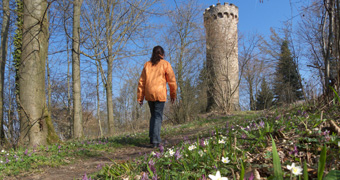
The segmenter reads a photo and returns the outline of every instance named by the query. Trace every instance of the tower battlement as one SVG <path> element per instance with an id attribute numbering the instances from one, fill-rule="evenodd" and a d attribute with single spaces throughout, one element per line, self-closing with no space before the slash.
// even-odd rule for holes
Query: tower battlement
<path id="1" fill-rule="evenodd" d="M 204 14 L 203 12 L 204 17 L 206 20 L 212 18 L 212 19 L 225 18 L 237 19 L 238 21 L 238 8 L 236 5 L 227 3 L 221 4 L 222 3 L 217 3 L 215 7 L 215 5 L 212 5 L 208 8 L 206 8 Z"/>

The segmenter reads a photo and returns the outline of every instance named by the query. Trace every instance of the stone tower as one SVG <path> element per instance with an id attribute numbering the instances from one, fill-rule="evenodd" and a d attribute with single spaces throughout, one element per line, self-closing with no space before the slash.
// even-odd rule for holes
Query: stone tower
<path id="1" fill-rule="evenodd" d="M 238 34 L 237 30 L 238 18 L 238 7 L 232 4 L 224 3 L 223 5 L 219 3 L 215 6 L 213 5 L 206 9 L 204 13 L 204 24 L 206 31 L 206 57 L 208 88 L 208 104 L 207 111 L 219 111 L 228 112 L 240 109 L 239 104 L 239 82 L 238 51 Z"/>

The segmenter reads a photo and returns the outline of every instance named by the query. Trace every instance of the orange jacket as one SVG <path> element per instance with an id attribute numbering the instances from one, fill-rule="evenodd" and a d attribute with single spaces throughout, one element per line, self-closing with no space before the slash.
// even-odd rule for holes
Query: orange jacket
<path id="1" fill-rule="evenodd" d="M 137 99 L 139 102 L 144 100 L 144 96 L 146 101 L 156 101 L 165 102 L 167 99 L 167 92 L 166 83 L 167 81 L 170 88 L 170 95 L 172 99 L 176 99 L 176 92 L 177 88 L 175 75 L 171 66 L 170 63 L 165 60 L 161 59 L 158 63 L 159 64 L 154 65 L 149 61 L 145 63 L 144 67 L 139 80 L 137 94 Z"/>

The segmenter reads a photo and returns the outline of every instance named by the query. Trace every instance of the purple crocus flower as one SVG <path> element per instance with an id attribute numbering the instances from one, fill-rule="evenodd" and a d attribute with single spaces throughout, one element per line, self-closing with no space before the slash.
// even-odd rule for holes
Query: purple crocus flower
<path id="1" fill-rule="evenodd" d="M 253 125 L 254 129 L 257 129 L 257 125 L 254 121 Z"/>
<path id="2" fill-rule="evenodd" d="M 198 179 L 201 180 L 207 180 L 204 174 L 203 173 L 202 178 Z"/>
<path id="3" fill-rule="evenodd" d="M 248 137 L 247 136 L 244 132 L 241 137 L 244 139 Z"/>
<path id="4" fill-rule="evenodd" d="M 164 151 L 164 149 L 163 145 L 161 145 L 159 146 L 160 152 L 161 153 L 165 152 Z"/>
<path id="5" fill-rule="evenodd" d="M 28 153 L 28 149 L 26 149 L 24 153 L 26 156 Z"/>
<path id="6" fill-rule="evenodd" d="M 149 180 L 147 173 L 143 172 L 143 174 L 141 178 L 141 180 Z"/>
<path id="7" fill-rule="evenodd" d="M 182 157 L 180 153 L 179 149 L 177 149 L 174 155 L 176 160 L 180 159 Z"/>
<path id="8" fill-rule="evenodd" d="M 101 169 L 103 165 L 102 164 L 98 164 L 97 167 L 97 169 Z"/>
<path id="9" fill-rule="evenodd" d="M 262 121 L 259 123 L 259 127 L 261 128 L 264 128 L 265 123 Z"/>
<path id="10" fill-rule="evenodd" d="M 275 119 L 277 120 L 281 118 L 281 115 L 278 115 Z"/>
<path id="11" fill-rule="evenodd" d="M 254 176 L 253 172 L 252 172 L 248 179 L 249 180 L 254 180 L 255 177 Z M 244 179 L 245 179 L 245 178 L 244 177 Z"/>
<path id="12" fill-rule="evenodd" d="M 158 152 L 156 152 L 155 155 L 156 158 L 159 159 L 161 154 Z"/>
<path id="13" fill-rule="evenodd" d="M 298 151 L 296 146 L 294 144 L 294 150 L 289 152 L 289 155 L 295 154 L 293 155 L 296 156 L 298 155 Z"/>
<path id="14" fill-rule="evenodd" d="M 322 135 L 326 136 L 327 134 L 328 136 L 330 131 L 329 130 L 325 130 L 322 134 Z"/>
<path id="15" fill-rule="evenodd" d="M 89 179 L 86 174 L 87 173 L 85 173 L 82 179 L 83 180 L 91 180 L 91 176 Z"/>
<path id="16" fill-rule="evenodd" d="M 157 180 L 158 178 L 156 173 L 152 178 L 152 180 Z"/>
<path id="17" fill-rule="evenodd" d="M 10 162 L 9 161 L 7 157 L 6 160 L 6 164 Z"/>
<path id="18" fill-rule="evenodd" d="M 329 139 L 331 139 L 329 135 L 327 135 L 325 137 L 325 141 L 327 142 L 331 140 Z"/>
<path id="19" fill-rule="evenodd" d="M 201 147 L 205 147 L 204 141 L 203 137 L 201 140 L 200 138 L 200 145 Z"/>
<path id="20" fill-rule="evenodd" d="M 151 159 L 148 163 L 149 166 L 152 172 L 155 174 L 156 172 L 155 166 L 155 162 Z"/>

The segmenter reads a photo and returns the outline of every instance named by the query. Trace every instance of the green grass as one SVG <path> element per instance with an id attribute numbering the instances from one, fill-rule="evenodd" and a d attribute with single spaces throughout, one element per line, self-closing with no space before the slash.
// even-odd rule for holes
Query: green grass
<path id="1" fill-rule="evenodd" d="M 209 119 L 189 123 L 181 126 L 175 130 L 168 131 L 167 133 L 172 134 L 182 129 L 195 129 L 204 126 L 209 126 L 208 130 L 199 134 L 196 140 L 192 139 L 191 142 L 183 141 L 171 149 L 167 149 L 163 152 L 159 150 L 151 154 L 144 155 L 132 161 L 127 162 L 123 165 L 119 164 L 104 167 L 102 171 L 91 176 L 97 179 L 116 179 L 129 177 L 130 179 L 143 177 L 147 179 L 155 178 L 156 174 L 158 179 L 202 179 L 211 175 L 215 175 L 218 170 L 223 177 L 227 177 L 230 179 L 235 179 L 248 173 L 248 178 L 251 173 L 248 169 L 256 169 L 259 173 L 261 177 L 265 177 L 271 179 L 289 179 L 293 177 L 304 176 L 313 179 L 317 178 L 318 166 L 318 159 L 307 160 L 306 153 L 310 153 L 310 157 L 319 157 L 322 147 L 329 147 L 326 155 L 323 149 L 322 160 L 325 172 L 332 172 L 332 175 L 339 172 L 340 152 L 337 142 L 340 141 L 339 137 L 334 134 L 330 134 L 326 131 L 321 129 L 315 130 L 324 120 L 320 120 L 320 112 L 308 106 L 301 106 L 288 110 L 280 109 L 260 117 L 261 113 L 248 112 L 244 112 L 231 116 L 214 119 Z M 304 167 L 303 162 L 306 160 L 310 161 L 302 173 L 296 176 L 297 171 L 291 171 L 286 168 L 295 163 L 293 170 Z M 221 160 L 222 157 L 229 157 L 230 163 L 224 164 Z M 201 143 L 204 139 L 209 143 L 205 146 Z M 336 108 L 330 108 L 330 111 L 336 111 Z M 306 168 L 312 171 L 308 175 Z M 230 123 L 226 128 L 226 122 Z M 326 160 L 326 156 L 328 160 L 332 159 L 332 162 Z M 211 134 L 212 130 L 216 134 Z M 194 145 L 195 149 L 191 150 Z M 223 139 L 224 143 L 220 143 Z"/>
<path id="2" fill-rule="evenodd" d="M 214 175 L 219 171 L 224 178 L 235 179 L 243 175 L 248 178 L 251 170 L 257 170 L 261 177 L 276 179 L 289 179 L 294 176 L 286 167 L 294 162 L 297 166 L 304 167 L 303 161 L 307 161 L 306 166 L 311 171 L 307 174 L 301 175 L 313 179 L 317 179 L 318 169 L 318 158 L 321 153 L 322 147 L 327 147 L 327 152 L 323 151 L 322 157 L 325 161 L 323 177 L 327 176 L 328 172 L 332 173 L 328 177 L 336 177 L 339 172 L 340 152 L 338 145 L 339 137 L 320 128 L 327 120 L 337 116 L 339 109 L 337 105 L 324 110 L 323 119 L 320 119 L 321 113 L 318 108 L 311 106 L 298 106 L 289 109 L 285 108 L 262 112 L 239 112 L 232 115 L 217 118 L 199 118 L 185 124 L 177 125 L 163 124 L 161 137 L 173 138 L 179 135 L 190 135 L 189 140 L 185 140 L 173 147 L 166 147 L 163 152 L 155 150 L 156 155 L 152 154 L 143 155 L 133 160 L 108 166 L 104 166 L 102 170 L 90 176 L 95 179 L 115 179 L 128 178 L 132 179 L 144 176 L 150 179 L 157 175 L 158 179 L 198 179 Z M 0 178 L 12 175 L 16 175 L 26 171 L 30 172 L 39 171 L 45 167 L 56 167 L 75 162 L 79 158 L 83 159 L 100 156 L 103 151 L 111 153 L 119 148 L 136 147 L 149 143 L 148 131 L 138 133 L 127 133 L 114 137 L 80 141 L 73 141 L 30 149 L 6 150 L 6 152 L 0 152 Z M 221 162 L 222 157 L 229 158 L 230 162 L 226 163 Z M 312 159 L 306 159 L 307 152 Z M 203 142 L 209 143 L 203 146 Z"/>

